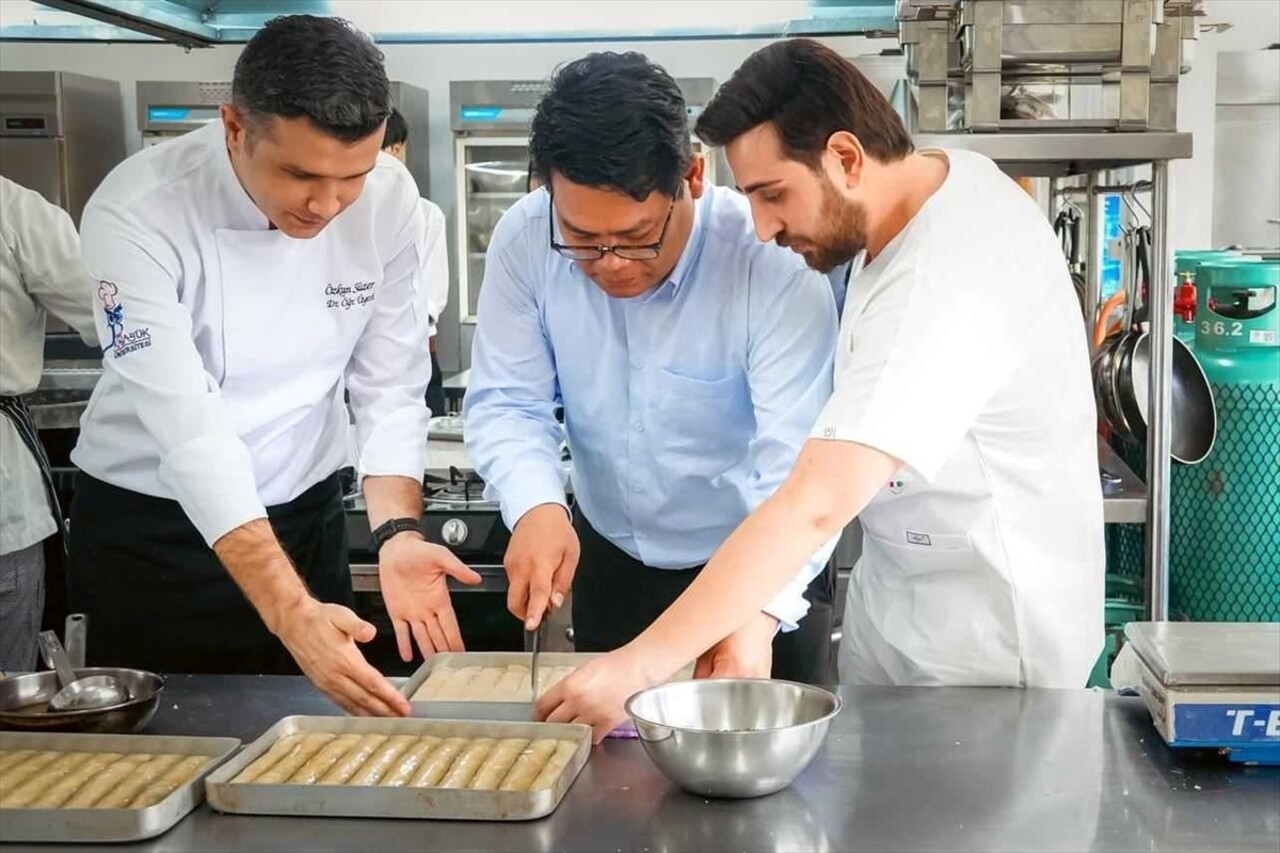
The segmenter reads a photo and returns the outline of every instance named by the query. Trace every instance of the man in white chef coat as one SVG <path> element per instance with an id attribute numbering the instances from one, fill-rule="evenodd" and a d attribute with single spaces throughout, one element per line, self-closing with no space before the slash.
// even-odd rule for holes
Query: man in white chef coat
<path id="1" fill-rule="evenodd" d="M 37 636 L 41 625 L 45 593 L 44 541 L 60 533 L 63 520 L 45 452 L 23 397 L 38 388 L 43 365 L 46 316 L 50 313 L 77 330 L 88 343 L 97 344 L 90 299 L 95 285 L 83 268 L 78 237 L 69 215 L 36 193 L 0 175 L 0 670 L 23 671 L 34 669 L 37 662 Z"/>
<path id="2" fill-rule="evenodd" d="M 757 236 L 794 249 L 819 271 L 853 260 L 836 359 L 833 391 L 787 481 L 728 538 L 685 594 L 629 646 L 582 668 L 546 695 L 538 708 L 548 720 L 590 722 L 600 737 L 622 714 L 622 702 L 737 629 L 792 576 L 815 547 L 858 516 L 864 529 L 863 554 L 850 582 L 839 661 L 841 679 L 857 684 L 1083 687 L 1103 644 L 1103 519 L 1087 347 L 1070 280 L 1050 226 L 1031 198 L 984 156 L 957 150 L 916 151 L 891 105 L 866 78 L 838 54 L 814 41 L 798 39 L 771 44 L 751 56 L 710 102 L 696 126 L 703 141 L 724 147 L 735 178 L 751 203 Z"/>
<path id="3" fill-rule="evenodd" d="M 404 660 L 410 660 L 412 637 L 423 652 L 463 648 L 446 587 L 446 575 L 474 584 L 480 579 L 442 547 L 424 542 L 419 527 L 428 415 L 423 398 L 429 375 L 427 320 L 414 301 L 424 233 L 415 183 L 401 164 L 380 152 L 390 93 L 381 55 L 370 39 L 337 18 L 292 16 L 272 20 L 247 44 L 236 65 L 232 101 L 208 127 L 130 157 L 107 178 L 87 207 L 82 224 L 83 260 L 98 284 L 94 294 L 105 369 L 86 412 L 73 459 L 82 470 L 73 504 L 68 585 L 70 605 L 91 615 L 90 661 L 180 672 L 288 671 L 294 663 L 336 703 L 352 713 L 406 714 L 408 704 L 357 650 L 375 631 L 348 608 L 352 598 L 338 470 L 348 462 L 349 399 L 362 485 L 379 554 L 379 580 Z"/>
<path id="4" fill-rule="evenodd" d="M 423 250 L 423 265 L 418 296 L 420 310 L 425 311 L 428 322 L 430 338 L 431 379 L 427 389 L 426 402 L 432 415 L 442 415 L 446 411 L 440 368 L 436 352 L 436 337 L 439 320 L 448 302 L 449 274 L 445 216 L 439 206 L 422 196 L 419 201 L 424 223 Z M 406 159 L 409 137 L 407 122 L 398 110 L 393 109 L 387 120 L 382 149 L 403 163 Z"/>

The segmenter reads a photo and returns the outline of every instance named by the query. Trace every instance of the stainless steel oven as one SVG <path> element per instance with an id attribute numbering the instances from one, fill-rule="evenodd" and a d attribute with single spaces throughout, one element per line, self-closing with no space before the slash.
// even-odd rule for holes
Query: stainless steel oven
<path id="1" fill-rule="evenodd" d="M 123 104 L 119 82 L 64 72 L 0 71 L 0 174 L 43 195 L 49 201 L 67 211 L 77 225 L 85 205 L 102 180 L 125 156 Z"/>

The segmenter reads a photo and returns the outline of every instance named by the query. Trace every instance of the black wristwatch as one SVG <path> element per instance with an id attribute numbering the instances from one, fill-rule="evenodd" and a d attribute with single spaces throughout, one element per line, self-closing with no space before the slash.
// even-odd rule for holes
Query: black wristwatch
<path id="1" fill-rule="evenodd" d="M 401 532 L 414 531 L 421 533 L 420 520 L 412 518 L 402 517 L 388 520 L 372 531 L 372 537 L 376 552 L 380 552 L 383 545 L 391 538 Z"/>

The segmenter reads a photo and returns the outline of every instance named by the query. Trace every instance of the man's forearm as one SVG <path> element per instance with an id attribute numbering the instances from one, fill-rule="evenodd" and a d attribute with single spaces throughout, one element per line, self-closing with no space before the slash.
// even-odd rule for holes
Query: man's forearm
<path id="1" fill-rule="evenodd" d="M 859 512 L 901 463 L 867 447 L 838 442 L 808 442 L 788 480 L 726 540 L 690 587 L 629 646 L 640 652 L 656 678 L 666 678 L 680 666 L 741 627 L 783 588 L 799 566 Z"/>
<path id="2" fill-rule="evenodd" d="M 422 514 L 422 498 L 423 492 L 421 482 L 403 476 L 366 476 L 362 482 L 362 489 L 365 499 L 370 528 L 374 529 L 392 518 L 407 518 L 420 519 Z"/>
<path id="3" fill-rule="evenodd" d="M 268 520 L 258 519 L 238 527 L 221 537 L 214 543 L 213 548 L 219 559 L 273 634 L 277 634 L 288 611 L 310 598 L 310 594 L 280 544 Z"/>

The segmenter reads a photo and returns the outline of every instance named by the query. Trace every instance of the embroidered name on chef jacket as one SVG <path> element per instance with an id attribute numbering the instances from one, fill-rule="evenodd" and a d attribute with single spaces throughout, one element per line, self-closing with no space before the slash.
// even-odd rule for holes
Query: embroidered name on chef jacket
<path id="1" fill-rule="evenodd" d="M 331 310 L 349 310 L 354 307 L 363 306 L 372 302 L 374 298 L 374 281 L 364 281 L 351 284 L 328 284 L 325 289 L 326 307 Z"/>
<path id="2" fill-rule="evenodd" d="M 118 298 L 119 293 L 117 285 L 112 282 L 104 280 L 100 282 L 97 294 L 103 309 L 107 326 L 110 333 L 110 341 L 103 351 L 105 355 L 109 353 L 118 358 L 149 347 L 152 343 L 149 327 L 143 327 L 127 330 L 125 326 L 125 305 Z"/>

